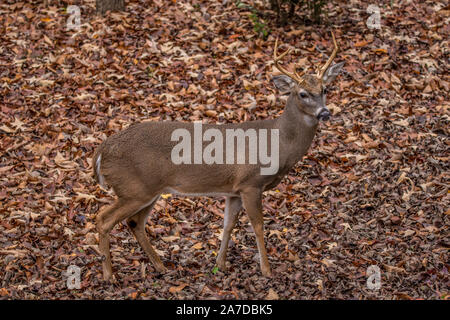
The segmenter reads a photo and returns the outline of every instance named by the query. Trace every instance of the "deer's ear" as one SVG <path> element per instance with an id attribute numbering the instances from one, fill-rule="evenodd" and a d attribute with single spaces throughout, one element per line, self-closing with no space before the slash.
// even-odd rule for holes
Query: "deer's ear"
<path id="1" fill-rule="evenodd" d="M 345 62 L 341 62 L 336 64 L 328 68 L 323 77 L 323 80 L 325 84 L 328 84 L 334 81 L 337 76 L 340 72 Z"/>
<path id="2" fill-rule="evenodd" d="M 295 81 L 289 77 L 285 75 L 277 75 L 272 78 L 276 88 L 282 93 L 286 93 L 290 92 L 291 88 L 295 85 Z"/>

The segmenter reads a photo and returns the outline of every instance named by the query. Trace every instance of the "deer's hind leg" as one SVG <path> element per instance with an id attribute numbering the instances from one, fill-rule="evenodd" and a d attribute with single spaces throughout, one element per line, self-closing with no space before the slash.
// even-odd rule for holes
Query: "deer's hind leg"
<path id="1" fill-rule="evenodd" d="M 144 207 L 148 206 L 148 201 L 135 199 L 125 198 L 120 198 L 112 205 L 103 209 L 98 215 L 96 219 L 96 224 L 99 235 L 99 250 L 102 255 L 103 276 L 105 280 L 110 280 L 112 277 L 112 269 L 110 253 L 110 232 L 117 223 L 132 216 Z"/>
<path id="2" fill-rule="evenodd" d="M 136 239 L 148 256 L 152 264 L 158 272 L 165 272 L 166 270 L 158 255 L 154 249 L 146 234 L 145 229 L 147 218 L 157 200 L 158 200 L 159 196 L 156 196 L 150 204 L 141 210 L 131 217 L 127 219 L 127 223 Z"/>
<path id="3" fill-rule="evenodd" d="M 230 236 L 232 231 L 235 226 L 238 219 L 238 215 L 242 206 L 242 202 L 240 197 L 226 197 L 226 205 L 224 217 L 224 225 L 223 236 L 219 252 L 217 259 L 217 264 L 220 270 L 225 270 L 225 264 L 227 251 L 229 243 Z"/>

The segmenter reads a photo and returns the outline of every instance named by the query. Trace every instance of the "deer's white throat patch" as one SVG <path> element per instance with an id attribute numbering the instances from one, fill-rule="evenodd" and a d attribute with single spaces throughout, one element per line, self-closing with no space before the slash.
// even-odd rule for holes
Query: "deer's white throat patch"
<path id="1" fill-rule="evenodd" d="M 319 120 L 315 117 L 305 114 L 303 116 L 304 123 L 308 126 L 311 127 L 317 125 L 318 121 Z"/>

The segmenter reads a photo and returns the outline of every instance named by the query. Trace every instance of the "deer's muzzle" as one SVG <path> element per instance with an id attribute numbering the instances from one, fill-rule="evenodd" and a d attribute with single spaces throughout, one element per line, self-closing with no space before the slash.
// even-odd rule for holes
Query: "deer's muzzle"
<path id="1" fill-rule="evenodd" d="M 330 112 L 327 108 L 323 108 L 319 113 L 317 117 L 318 119 L 322 121 L 326 121 L 329 120 L 330 116 L 331 116 Z"/>

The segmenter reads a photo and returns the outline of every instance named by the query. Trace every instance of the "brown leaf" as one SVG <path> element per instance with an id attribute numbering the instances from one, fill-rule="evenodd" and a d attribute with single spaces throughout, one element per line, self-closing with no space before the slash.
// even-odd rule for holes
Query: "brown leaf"
<path id="1" fill-rule="evenodd" d="M 204 246 L 203 245 L 201 242 L 198 242 L 190 248 L 198 250 L 200 249 Z"/>
<path id="2" fill-rule="evenodd" d="M 177 286 L 173 286 L 169 288 L 169 292 L 173 294 L 176 293 L 180 292 L 182 290 L 187 286 L 189 285 L 186 283 L 179 283 L 181 284 Z"/>
<path id="3" fill-rule="evenodd" d="M 271 288 L 270 288 L 267 295 L 266 296 L 266 300 L 277 300 L 279 299 L 279 295 Z"/>

